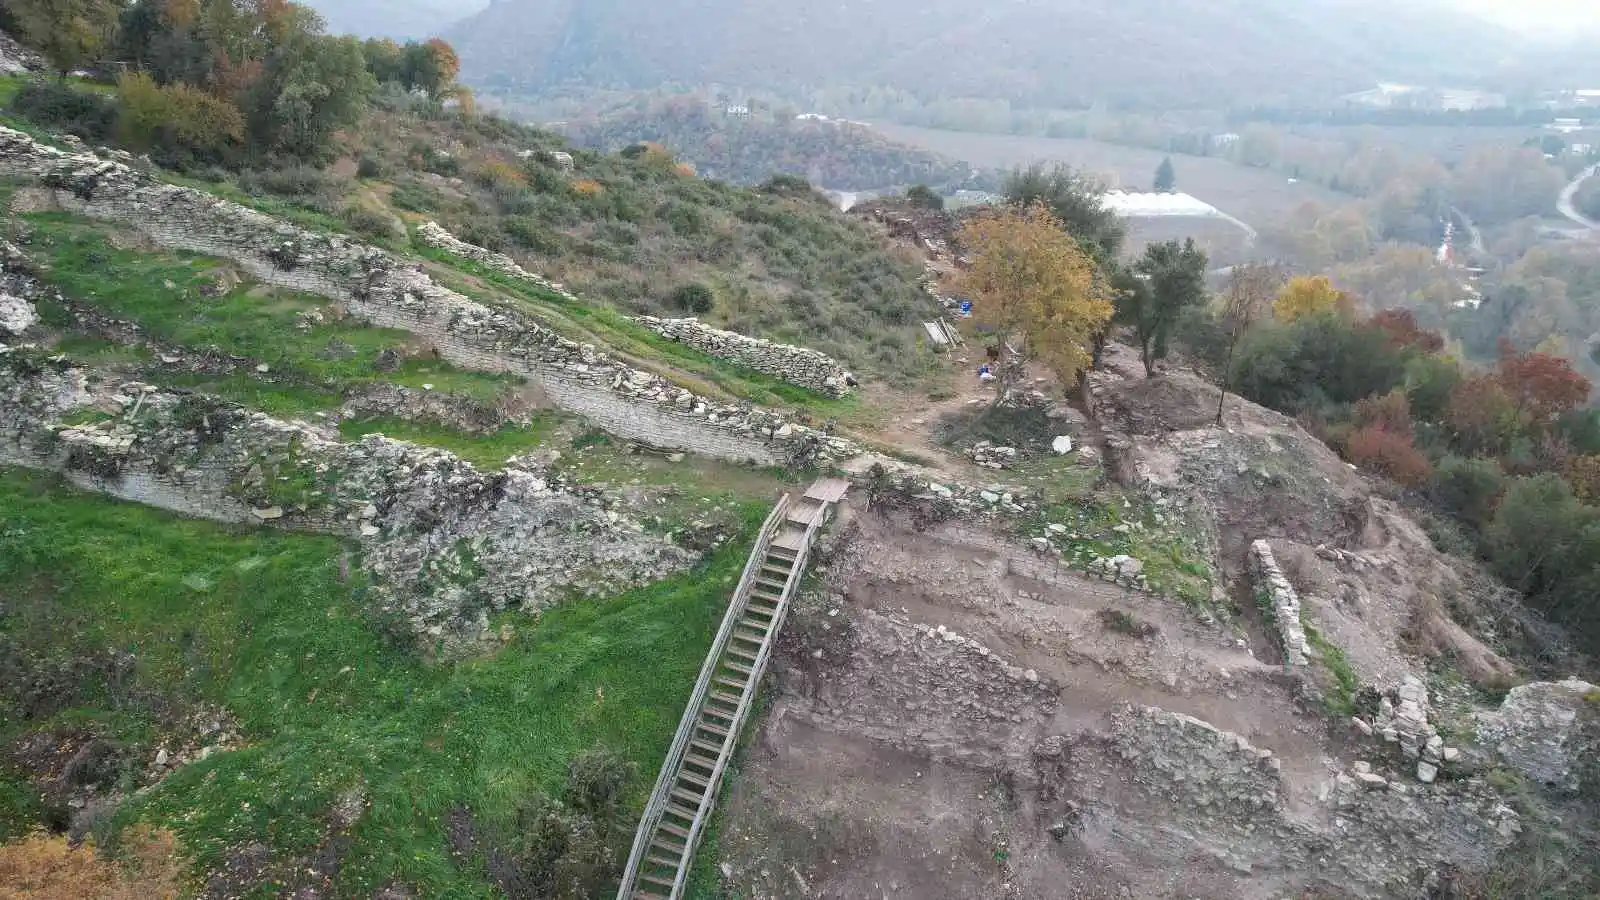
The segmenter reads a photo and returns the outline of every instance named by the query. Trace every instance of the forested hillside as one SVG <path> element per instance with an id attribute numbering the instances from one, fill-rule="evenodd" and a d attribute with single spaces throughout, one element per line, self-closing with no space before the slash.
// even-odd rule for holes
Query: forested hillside
<path id="1" fill-rule="evenodd" d="M 1380 5 L 1358 0 L 1321 0 L 1292 4 L 1250 0 L 1175 0 L 1135 4 L 1094 0 L 1059 0 L 1046 4 L 1004 0 L 977 8 L 957 0 L 831 5 L 812 0 L 744 2 L 671 0 L 643 5 L 619 0 L 505 0 L 460 24 L 449 33 L 468 62 L 467 76 L 492 86 L 532 93 L 578 82 L 597 87 L 652 88 L 664 83 L 722 83 L 795 92 L 825 86 L 888 86 L 945 97 L 1004 97 L 1017 104 L 1061 106 L 1093 102 L 1178 107 L 1327 98 L 1383 80 L 1451 81 L 1475 76 L 1474 61 L 1503 55 L 1510 40 L 1497 30 L 1457 13 L 1446 13 L 1421 5 Z"/>
<path id="2" fill-rule="evenodd" d="M 865 190 L 919 183 L 951 188 L 973 184 L 976 174 L 970 166 L 894 142 L 863 125 L 832 120 L 797 119 L 793 112 L 757 110 L 748 116 L 730 116 L 725 109 L 688 96 L 648 96 L 616 109 L 565 123 L 560 130 L 577 145 L 614 153 L 640 141 L 659 142 L 696 167 L 703 176 L 739 184 L 757 184 L 776 174 L 794 175 L 835 190 Z"/>

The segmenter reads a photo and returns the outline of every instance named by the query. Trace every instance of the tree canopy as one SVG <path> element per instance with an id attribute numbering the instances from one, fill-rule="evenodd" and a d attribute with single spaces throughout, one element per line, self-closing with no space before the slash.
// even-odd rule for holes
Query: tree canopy
<path id="1" fill-rule="evenodd" d="M 999 398 L 1003 399 L 1022 377 L 1026 361 L 1037 359 L 1049 367 L 1063 384 L 1074 384 L 1091 360 L 1091 342 L 1110 319 L 1113 311 L 1108 289 L 1094 262 L 1043 203 L 1035 203 L 1023 209 L 1004 209 L 969 222 L 958 237 L 973 263 L 961 276 L 961 288 L 974 299 L 974 317 L 979 326 L 992 330 L 1000 344 L 1015 349 L 1016 358 L 1003 358 L 998 375 Z"/>
<path id="2" fill-rule="evenodd" d="M 1203 303 L 1206 298 L 1205 279 L 1208 261 L 1205 253 L 1197 248 L 1191 238 L 1182 244 L 1172 241 L 1149 245 L 1131 270 L 1116 275 L 1116 321 L 1134 327 L 1147 374 L 1153 374 L 1156 361 L 1166 357 L 1172 330 L 1185 309 Z"/>
<path id="3" fill-rule="evenodd" d="M 1025 209 L 1042 203 L 1066 231 L 1076 238 L 1087 252 L 1099 262 L 1108 263 L 1116 260 L 1126 237 L 1126 224 L 1104 201 L 1105 187 L 1091 177 L 1066 165 L 1059 165 L 1047 170 L 1041 163 L 1012 172 L 1005 180 L 1002 193 L 1009 204 Z"/>

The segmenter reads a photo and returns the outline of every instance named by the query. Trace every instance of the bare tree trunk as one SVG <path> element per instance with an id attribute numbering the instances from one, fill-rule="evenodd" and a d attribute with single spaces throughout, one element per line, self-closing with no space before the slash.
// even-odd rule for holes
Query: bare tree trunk
<path id="1" fill-rule="evenodd" d="M 1228 387 L 1231 380 L 1231 366 L 1237 344 L 1237 339 L 1230 341 L 1225 365 L 1219 379 L 1219 401 L 1215 425 L 1220 428 L 1223 424 L 1224 405 Z"/>

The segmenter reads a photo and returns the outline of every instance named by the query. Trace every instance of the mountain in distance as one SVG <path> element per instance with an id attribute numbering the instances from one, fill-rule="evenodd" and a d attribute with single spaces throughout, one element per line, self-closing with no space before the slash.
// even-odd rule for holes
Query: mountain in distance
<path id="1" fill-rule="evenodd" d="M 305 0 L 305 4 L 316 10 L 327 21 L 329 33 L 354 34 L 364 37 L 387 37 L 399 40 L 422 39 L 440 34 L 450 25 L 483 9 L 489 0 Z"/>
<path id="2" fill-rule="evenodd" d="M 993 0 L 656 0 L 496 0 L 446 34 L 461 52 L 467 78 L 492 88 L 532 95 L 573 86 L 633 90 L 668 84 L 718 84 L 796 94 L 822 87 L 891 87 L 930 98 L 1003 98 L 1018 106 L 1061 107 L 1102 103 L 1172 108 L 1322 101 L 1384 81 L 1470 85 L 1484 68 L 1512 54 L 1521 40 L 1507 30 L 1424 0 Z"/>

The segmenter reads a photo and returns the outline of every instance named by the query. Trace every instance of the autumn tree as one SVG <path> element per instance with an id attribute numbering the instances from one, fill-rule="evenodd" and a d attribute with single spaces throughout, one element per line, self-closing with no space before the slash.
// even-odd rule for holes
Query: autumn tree
<path id="1" fill-rule="evenodd" d="M 441 98 L 447 90 L 453 86 L 460 69 L 459 57 L 451 45 L 442 39 L 433 38 L 421 43 L 408 43 L 404 49 L 401 66 L 402 82 L 408 89 L 421 90 L 436 99 Z"/>
<path id="2" fill-rule="evenodd" d="M 1133 327 L 1137 336 L 1146 373 L 1153 374 L 1155 362 L 1166 357 L 1172 330 L 1184 309 L 1202 304 L 1206 298 L 1207 256 L 1189 239 L 1182 244 L 1172 241 L 1149 245 L 1131 270 L 1116 277 L 1116 321 Z"/>
<path id="3" fill-rule="evenodd" d="M 1538 352 L 1518 354 L 1508 341 L 1501 342 L 1497 373 L 1498 380 L 1513 403 L 1520 419 L 1532 426 L 1541 428 L 1552 424 L 1563 414 L 1580 406 L 1590 395 L 1591 385 L 1587 378 L 1572 369 L 1571 363 L 1565 358 Z"/>
<path id="4" fill-rule="evenodd" d="M 6 7 L 19 29 L 24 42 L 38 49 L 51 62 L 62 81 L 68 73 L 93 61 L 114 35 L 121 5 L 113 0 L 7 0 Z"/>
<path id="5" fill-rule="evenodd" d="M 1292 279 L 1283 287 L 1273 304 L 1273 314 L 1279 322 L 1291 322 L 1301 317 L 1332 312 L 1347 314 L 1353 312 L 1353 301 L 1346 295 L 1334 287 L 1326 276 L 1301 276 Z"/>
<path id="6" fill-rule="evenodd" d="M 1236 354 L 1239 343 L 1255 324 L 1268 316 L 1274 300 L 1288 277 L 1281 267 L 1269 265 L 1243 264 L 1232 268 L 1220 316 L 1221 326 L 1227 341 L 1227 351 L 1219 385 L 1220 391 L 1216 423 L 1220 428 L 1223 418 L 1224 406 Z"/>
<path id="7" fill-rule="evenodd" d="M 1435 332 L 1425 330 L 1419 327 L 1413 314 L 1407 310 L 1390 309 L 1378 312 L 1369 319 L 1369 324 L 1382 330 L 1388 335 L 1391 342 L 1395 347 L 1414 349 L 1424 353 L 1437 353 L 1444 348 L 1444 338 Z"/>
<path id="8" fill-rule="evenodd" d="M 1007 209 L 973 220 L 960 231 L 959 242 L 973 263 L 959 278 L 963 292 L 974 299 L 975 323 L 992 331 L 1003 348 L 1011 348 L 1016 356 L 1002 358 L 997 374 L 997 402 L 1006 399 L 1024 374 L 1026 361 L 1039 360 L 1049 367 L 1064 385 L 1074 384 L 1091 360 L 1090 344 L 1095 334 L 1110 320 L 1114 308 L 1096 265 L 1044 204 L 1036 203 L 1024 209 Z"/>
<path id="9" fill-rule="evenodd" d="M 1126 225 L 1118 215 L 1105 204 L 1105 187 L 1089 176 L 1066 165 L 1058 165 L 1052 169 L 1036 164 L 1030 167 L 1013 171 L 1005 180 L 1002 193 L 1010 205 L 1025 209 L 1042 202 L 1061 226 L 1079 241 L 1085 251 L 1098 261 L 1106 263 L 1116 260 L 1126 236 Z"/>

